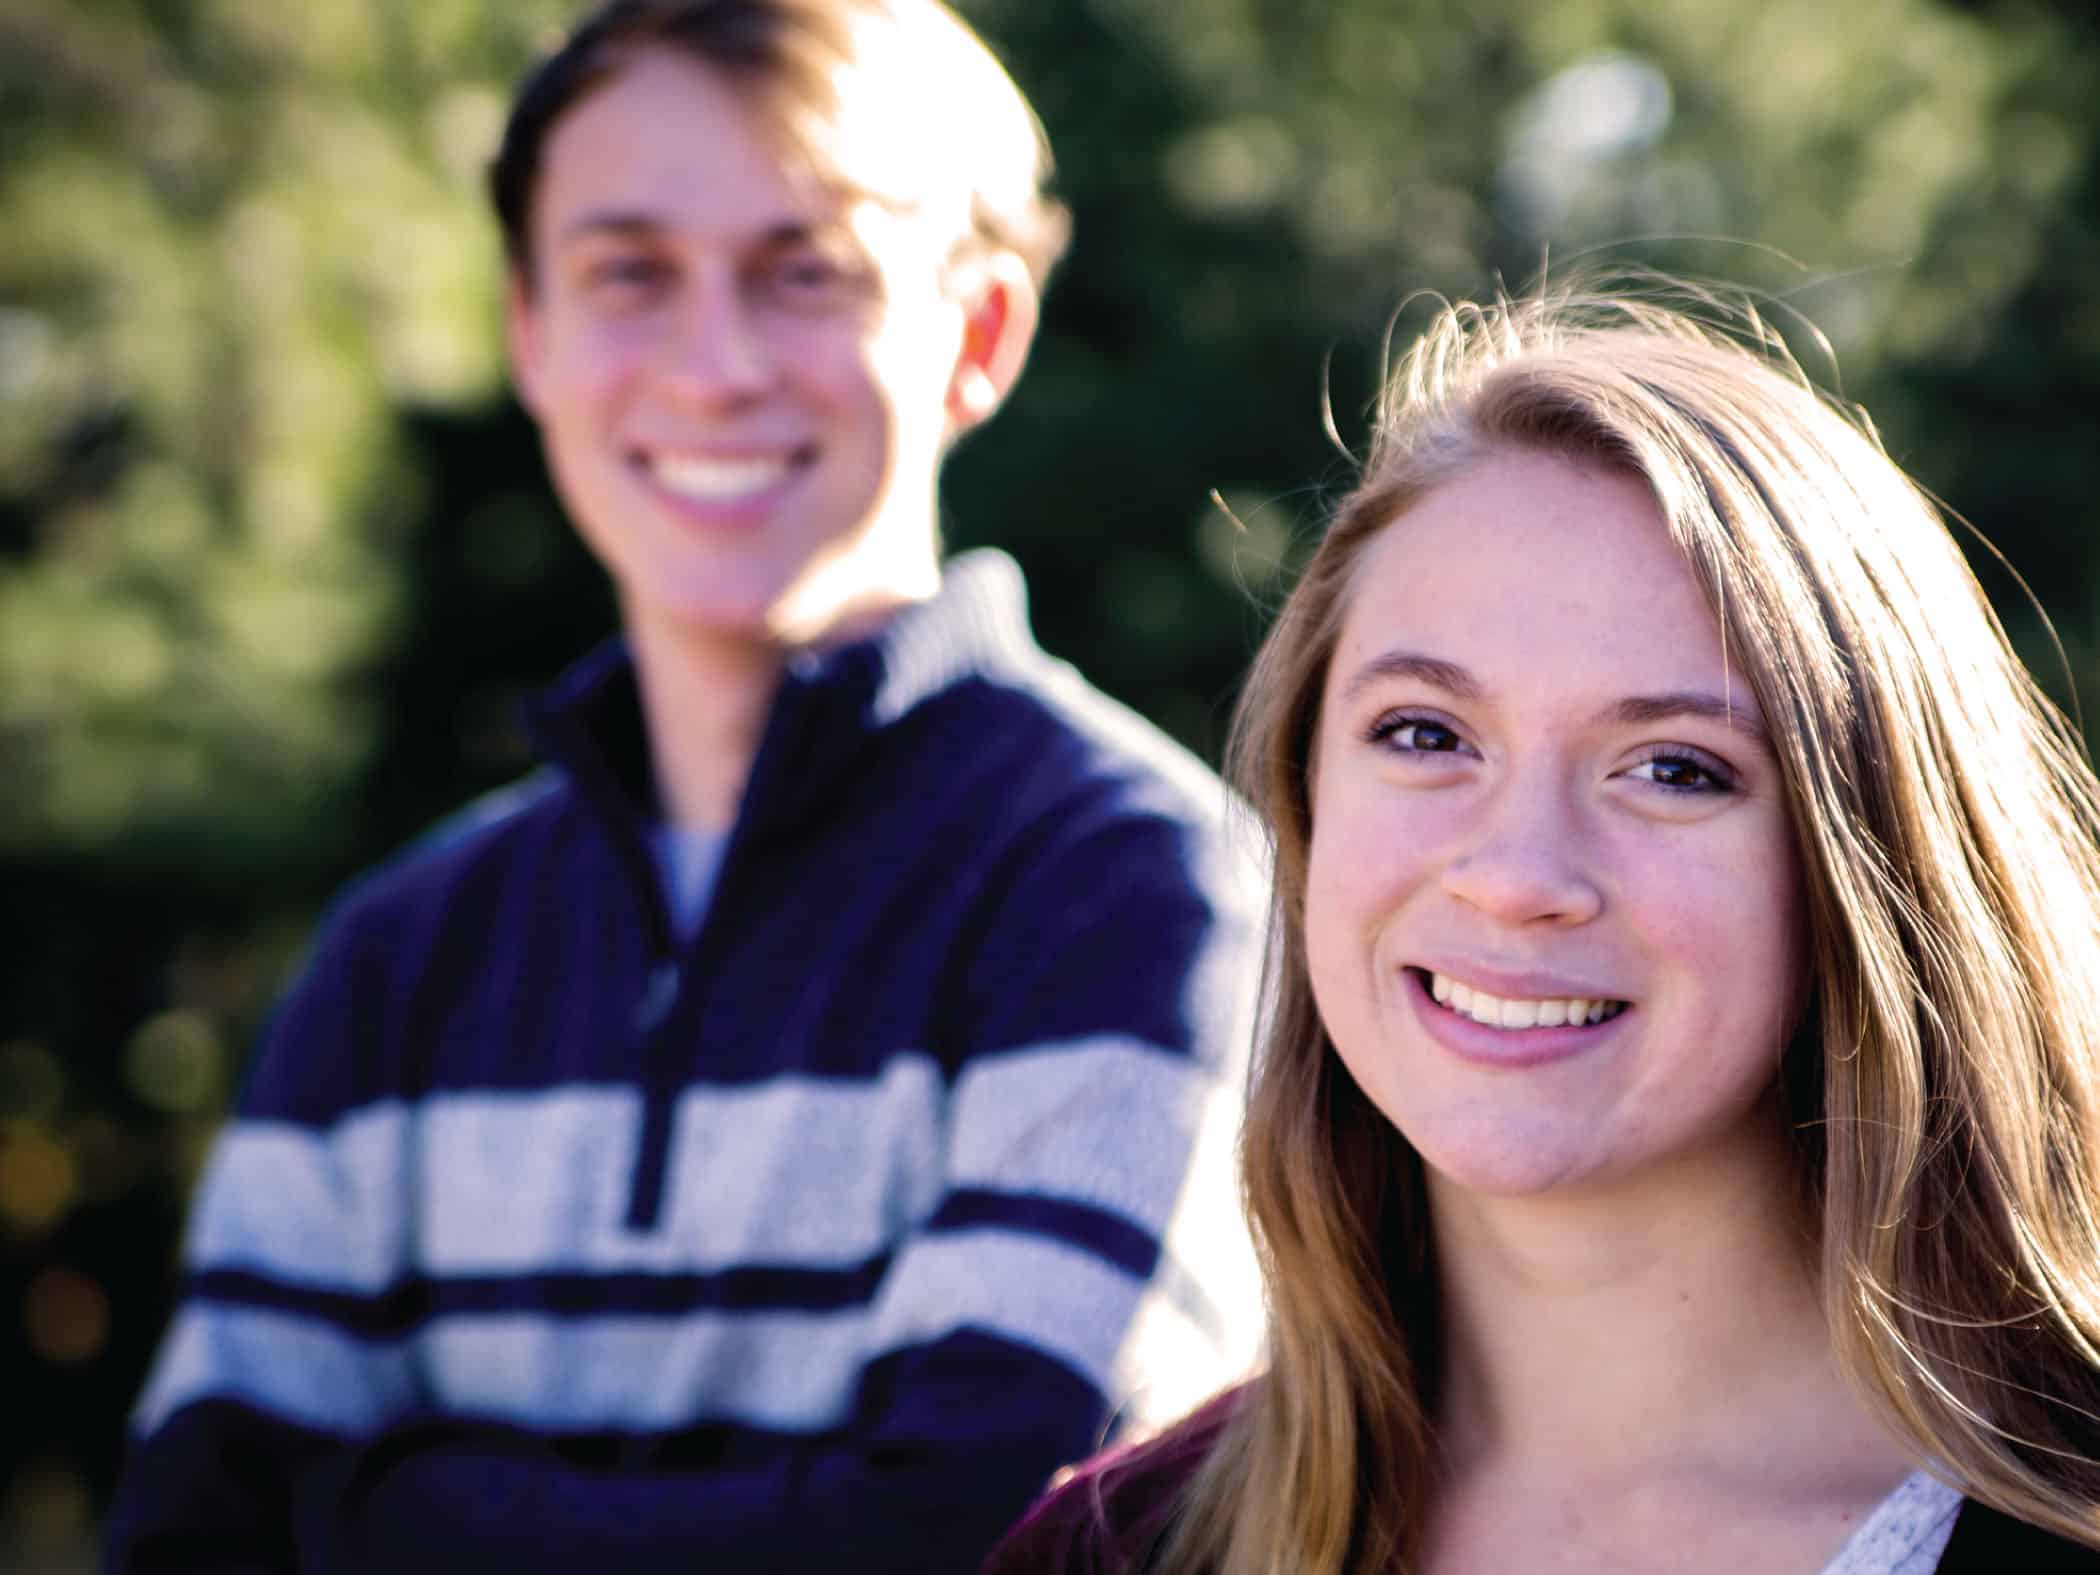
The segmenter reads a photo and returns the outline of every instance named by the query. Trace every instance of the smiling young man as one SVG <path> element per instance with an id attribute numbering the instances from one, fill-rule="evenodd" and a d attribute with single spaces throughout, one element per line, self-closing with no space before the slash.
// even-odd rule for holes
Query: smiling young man
<path id="1" fill-rule="evenodd" d="M 183 1302 L 143 1399 L 107 1546 L 112 1569 L 467 1568 L 967 1570 L 1058 1464 L 1088 1451 L 1112 1417 L 1171 1414 L 1228 1378 L 1251 1357 L 1259 1304 L 1228 1165 L 1256 960 L 1260 894 L 1226 836 L 1224 791 L 1203 768 L 1033 646 L 1017 569 L 996 553 L 939 561 L 935 483 L 949 445 L 992 413 L 1020 370 L 1063 219 L 1041 190 L 1047 155 L 1028 107 L 974 35 L 931 0 L 624 0 L 597 13 L 524 85 L 493 175 L 512 265 L 508 326 L 518 385 L 571 518 L 617 588 L 624 635 L 564 679 L 533 719 L 550 768 L 474 809 L 348 892 L 279 1013 L 196 1203 Z"/>

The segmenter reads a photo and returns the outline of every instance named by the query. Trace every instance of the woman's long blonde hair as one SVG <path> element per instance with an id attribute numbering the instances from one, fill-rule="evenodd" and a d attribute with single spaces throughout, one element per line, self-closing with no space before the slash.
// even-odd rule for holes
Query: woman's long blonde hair
<path id="1" fill-rule="evenodd" d="M 2100 1549 L 2100 1083 L 2100 792 L 2073 732 L 2020 666 L 1936 508 L 1884 453 L 1864 420 L 1819 395 L 1755 311 L 1687 291 L 1684 304 L 1565 288 L 1519 300 L 1444 309 L 1389 382 L 1368 461 L 1269 634 L 1242 697 L 1233 771 L 1274 837 L 1276 884 L 1270 1011 L 1243 1138 L 1246 1198 L 1263 1248 L 1273 1330 L 1270 1361 L 1190 1488 L 1162 1567 L 1221 1575 L 1309 1575 L 1416 1568 L 1437 1472 L 1433 1431 L 1440 1342 L 1420 1161 L 1341 1067 L 1308 985 L 1304 915 L 1312 753 L 1324 681 L 1363 548 L 1427 490 L 1495 452 L 1541 449 L 1643 477 L 1711 605 L 1733 662 L 1769 719 L 1805 872 L 1814 995 L 1783 1074 L 1839 1365 L 1885 1427 L 1973 1498 Z"/>

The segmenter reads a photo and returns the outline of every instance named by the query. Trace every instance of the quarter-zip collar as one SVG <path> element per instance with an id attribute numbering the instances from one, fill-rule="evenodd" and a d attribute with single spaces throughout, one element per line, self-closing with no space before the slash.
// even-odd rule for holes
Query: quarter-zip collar
<path id="1" fill-rule="evenodd" d="M 1025 670 L 1045 660 L 1028 631 L 1025 589 L 1019 569 L 1006 554 L 987 548 L 960 556 L 947 565 L 940 590 L 929 600 L 903 608 L 868 637 L 836 646 L 800 649 L 786 659 L 753 762 L 731 841 L 789 830 L 826 809 L 854 783 L 849 764 L 868 739 L 924 702 L 970 679 Z M 625 638 L 613 637 L 583 659 L 529 706 L 526 722 L 541 755 L 563 769 L 594 813 L 621 826 L 641 857 L 640 872 L 653 882 L 644 833 L 658 812 L 638 686 Z"/>

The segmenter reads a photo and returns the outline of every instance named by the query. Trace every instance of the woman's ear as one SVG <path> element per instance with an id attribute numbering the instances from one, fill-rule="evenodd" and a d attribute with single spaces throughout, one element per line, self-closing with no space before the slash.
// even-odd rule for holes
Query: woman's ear
<path id="1" fill-rule="evenodd" d="M 1018 255 L 1000 251 L 976 267 L 965 299 L 963 340 L 945 402 L 951 440 L 989 418 L 1001 404 L 1023 369 L 1037 324 L 1039 300 L 1032 276 Z"/>

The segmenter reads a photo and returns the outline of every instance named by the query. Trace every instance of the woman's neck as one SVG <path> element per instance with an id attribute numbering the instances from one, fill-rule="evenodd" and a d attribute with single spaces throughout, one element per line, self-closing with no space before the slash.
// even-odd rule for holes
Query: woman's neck
<path id="1" fill-rule="evenodd" d="M 1485 1461 L 1638 1473 L 1656 1464 L 1758 1459 L 1780 1440 L 1797 1457 L 1805 1431 L 1839 1452 L 1896 1457 L 1838 1377 L 1806 1232 L 1777 1154 L 1768 1163 L 1702 1164 L 1573 1197 L 1495 1198 L 1466 1193 L 1432 1176 L 1429 1183 L 1446 1341 L 1439 1428 L 1455 1472 Z"/>

